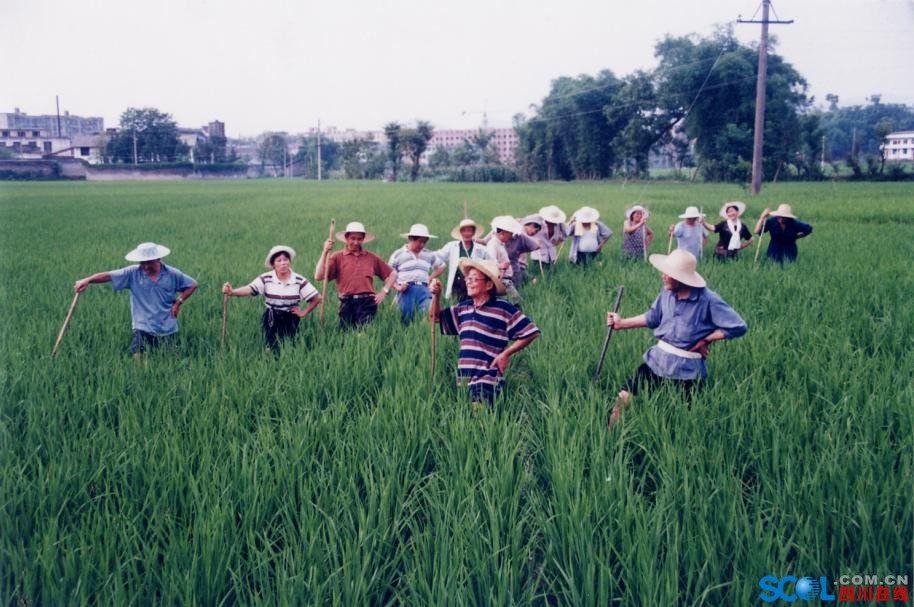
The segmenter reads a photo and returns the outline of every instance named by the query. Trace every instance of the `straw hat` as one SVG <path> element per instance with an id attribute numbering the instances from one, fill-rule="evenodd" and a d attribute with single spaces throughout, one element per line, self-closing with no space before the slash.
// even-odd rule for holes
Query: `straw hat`
<path id="1" fill-rule="evenodd" d="M 537 225 L 541 230 L 544 223 L 542 219 L 539 215 L 533 214 L 535 215 L 530 215 L 524 218 L 521 222 L 524 226 L 531 224 Z"/>
<path id="2" fill-rule="evenodd" d="M 365 235 L 364 242 L 370 242 L 375 239 L 375 235 L 366 231 L 364 225 L 360 222 L 349 222 L 347 225 L 343 233 L 337 233 L 336 236 L 339 241 L 346 242 L 346 234 L 353 232 L 360 232 Z"/>
<path id="3" fill-rule="evenodd" d="M 507 215 L 503 216 L 494 217 L 491 223 L 491 227 L 496 230 L 501 230 L 510 232 L 516 235 L 523 233 L 523 227 L 514 217 Z"/>
<path id="4" fill-rule="evenodd" d="M 724 219 L 728 219 L 726 212 L 729 207 L 734 206 L 738 209 L 737 210 L 738 216 L 740 216 L 745 212 L 746 208 L 746 204 L 740 201 L 732 201 L 724 204 L 721 208 L 719 215 Z"/>
<path id="5" fill-rule="evenodd" d="M 426 225 L 422 224 L 413 224 L 410 229 L 408 233 L 403 234 L 399 235 L 403 238 L 416 237 L 427 238 L 437 238 L 437 236 L 430 234 Z"/>
<path id="6" fill-rule="evenodd" d="M 683 249 L 677 249 L 668 255 L 658 254 L 653 254 L 649 256 L 649 262 L 657 269 L 668 276 L 684 284 L 692 287 L 701 288 L 706 286 L 706 282 L 703 277 L 696 272 L 697 259 L 694 255 Z"/>
<path id="7" fill-rule="evenodd" d="M 566 215 L 557 205 L 550 205 L 540 209 L 538 212 L 539 216 L 546 222 L 558 224 L 566 222 Z"/>
<path id="8" fill-rule="evenodd" d="M 494 260 L 482 260 L 466 258 L 461 258 L 459 262 L 458 267 L 465 277 L 470 269 L 477 269 L 493 282 L 497 294 L 502 295 L 506 292 L 505 286 L 499 277 L 499 272 L 497 264 Z"/>
<path id="9" fill-rule="evenodd" d="M 484 226 L 475 222 L 471 219 L 465 218 L 450 233 L 451 237 L 458 240 L 462 240 L 462 236 L 460 232 L 463 227 L 474 227 L 475 231 L 473 237 L 474 239 L 482 235 L 484 231 Z"/>
<path id="10" fill-rule="evenodd" d="M 270 249 L 265 259 L 264 264 L 267 268 L 272 268 L 271 260 L 272 260 L 274 256 L 281 252 L 285 252 L 289 257 L 290 261 L 294 260 L 296 253 L 294 249 L 286 245 L 276 245 Z"/>
<path id="11" fill-rule="evenodd" d="M 576 220 L 576 223 L 594 223 L 599 219 L 600 215 L 598 211 L 594 208 L 585 206 L 577 210 L 573 215 Z"/>
<path id="12" fill-rule="evenodd" d="M 650 212 L 646 208 L 639 204 L 636 204 L 629 208 L 625 212 L 625 216 L 627 220 L 630 220 L 633 213 L 637 211 L 641 211 L 643 215 L 643 219 L 645 220 L 650 217 Z"/>
<path id="13" fill-rule="evenodd" d="M 146 242 L 140 244 L 133 250 L 126 254 L 125 259 L 134 262 L 142 262 L 155 260 L 163 258 L 171 252 L 167 247 L 150 242 Z"/>
<path id="14" fill-rule="evenodd" d="M 693 206 L 689 206 L 684 213 L 678 216 L 681 219 L 697 218 L 701 218 L 702 215 L 697 207 Z"/>
<path id="15" fill-rule="evenodd" d="M 787 218 L 796 219 L 796 217 L 793 213 L 790 205 L 785 203 L 781 203 L 776 210 L 770 213 L 770 216 Z"/>

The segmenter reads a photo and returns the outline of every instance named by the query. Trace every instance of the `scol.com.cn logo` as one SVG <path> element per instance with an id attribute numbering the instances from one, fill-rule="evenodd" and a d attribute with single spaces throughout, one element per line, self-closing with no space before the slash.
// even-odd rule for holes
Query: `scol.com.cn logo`
<path id="1" fill-rule="evenodd" d="M 763 592 L 758 596 L 763 602 L 772 603 L 781 600 L 787 602 L 816 600 L 828 602 L 888 602 L 901 601 L 907 603 L 909 600 L 908 575 L 890 575 L 883 577 L 872 575 L 844 575 L 839 578 L 837 585 L 832 586 L 827 576 L 814 577 L 810 576 L 798 577 L 788 575 L 780 578 L 770 575 L 760 578 L 759 585 Z"/>

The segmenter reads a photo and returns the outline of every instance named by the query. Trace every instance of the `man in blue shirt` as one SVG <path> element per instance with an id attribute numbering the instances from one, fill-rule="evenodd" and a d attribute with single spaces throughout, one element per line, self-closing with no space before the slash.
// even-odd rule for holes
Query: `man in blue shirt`
<path id="1" fill-rule="evenodd" d="M 682 221 L 670 227 L 670 234 L 677 238 L 677 248 L 686 250 L 691 253 L 697 258 L 700 258 L 703 249 L 708 239 L 709 234 L 708 230 L 701 225 L 698 220 L 703 218 L 698 208 L 694 206 L 689 206 L 684 213 L 678 216 Z"/>
<path id="2" fill-rule="evenodd" d="M 171 252 L 168 248 L 151 242 L 143 243 L 125 256 L 127 260 L 138 264 L 108 272 L 101 272 L 76 281 L 73 288 L 81 294 L 89 284 L 111 282 L 114 290 L 130 289 L 130 295 L 133 336 L 130 353 L 136 356 L 142 355 L 147 346 L 155 345 L 161 340 L 178 332 L 177 318 L 182 304 L 197 288 L 196 281 L 175 268 L 167 266 L 160 260 Z"/>
<path id="3" fill-rule="evenodd" d="M 650 263 L 663 274 L 663 289 L 647 313 L 625 319 L 613 312 L 607 313 L 607 325 L 619 330 L 646 327 L 652 328 L 658 342 L 644 353 L 644 362 L 620 391 L 609 420 L 610 428 L 620 419 L 622 409 L 641 386 L 654 386 L 665 380 L 679 381 L 686 391 L 690 391 L 695 382 L 708 376 L 705 365 L 709 345 L 715 341 L 740 337 L 747 332 L 747 324 L 721 297 L 706 287 L 706 281 L 695 271 L 697 260 L 693 254 L 678 248 L 669 255 L 650 255 Z"/>

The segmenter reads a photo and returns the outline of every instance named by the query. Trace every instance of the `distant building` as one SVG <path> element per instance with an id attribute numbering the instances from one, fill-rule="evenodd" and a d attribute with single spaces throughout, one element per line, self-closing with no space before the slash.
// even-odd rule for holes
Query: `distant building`
<path id="1" fill-rule="evenodd" d="M 428 145 L 426 155 L 430 155 L 442 147 L 450 153 L 463 143 L 468 142 L 472 143 L 474 136 L 481 130 L 492 136 L 491 142 L 496 148 L 499 160 L 503 164 L 514 164 L 515 154 L 518 144 L 518 136 L 513 128 L 490 128 L 488 129 L 435 129 L 433 136 Z"/>
<path id="2" fill-rule="evenodd" d="M 900 131 L 887 134 L 885 143 L 881 147 L 886 161 L 891 162 L 904 162 L 902 161 L 914 162 L 914 131 Z"/>
<path id="3" fill-rule="evenodd" d="M 58 128 L 58 115 L 29 115 L 16 108 L 13 113 L 0 113 L 0 131 L 43 131 L 54 137 L 68 137 L 78 135 L 89 135 L 105 133 L 103 117 L 83 117 L 72 115 L 66 112 L 59 116 L 59 130 Z"/>
<path id="4" fill-rule="evenodd" d="M 54 137 L 49 130 L 34 128 L 0 128 L 0 147 L 11 152 L 14 156 L 24 159 L 39 159 L 46 155 L 52 154 L 70 147 L 71 142 L 69 137 Z"/>
<path id="5" fill-rule="evenodd" d="M 101 135 L 77 135 L 66 139 L 70 146 L 43 156 L 45 159 L 67 157 L 84 160 L 90 164 L 101 164 L 104 160 L 104 149 L 106 141 L 105 136 Z"/>
<path id="6" fill-rule="evenodd" d="M 331 140 L 337 143 L 342 143 L 359 139 L 372 139 L 377 142 L 382 143 L 386 143 L 386 138 L 383 131 L 360 130 L 348 128 L 340 129 L 334 126 L 330 126 L 321 128 L 320 133 L 322 139 Z M 317 127 L 310 127 L 307 133 L 307 137 L 315 137 L 318 133 Z"/>

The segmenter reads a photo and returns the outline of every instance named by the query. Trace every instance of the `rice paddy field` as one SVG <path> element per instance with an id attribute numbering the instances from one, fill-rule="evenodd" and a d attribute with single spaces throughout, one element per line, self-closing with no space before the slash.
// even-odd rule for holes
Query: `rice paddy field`
<path id="1" fill-rule="evenodd" d="M 912 572 L 914 451 L 914 184 L 774 184 L 753 199 L 739 186 L 656 183 L 487 185 L 248 181 L 236 182 L 0 184 L 0 605 L 163 604 L 760 605 L 760 577 L 874 575 Z M 525 311 L 542 330 L 542 337 L 510 361 L 506 396 L 491 413 L 475 416 L 453 380 L 457 343 L 439 335 L 436 376 L 430 388 L 430 335 L 427 320 L 404 328 L 387 301 L 375 322 L 360 332 L 342 332 L 336 324 L 337 300 L 331 296 L 323 330 L 313 314 L 277 359 L 265 353 L 260 333 L 261 299 L 231 299 L 226 349 L 220 350 L 223 282 L 244 285 L 262 271 L 266 250 L 279 242 L 297 248 L 293 269 L 311 278 L 331 218 L 362 221 L 380 237 L 367 247 L 387 258 L 414 221 L 445 237 L 462 216 L 465 199 L 472 217 L 486 223 L 496 214 L 526 215 L 551 202 L 570 212 L 592 205 L 615 232 L 597 265 L 581 268 L 562 262 L 523 290 Z M 660 274 L 644 262 L 622 262 L 619 253 L 623 209 L 636 200 L 649 206 L 657 236 L 651 252 L 666 252 L 666 229 L 689 204 L 712 214 L 733 198 L 748 201 L 750 228 L 762 208 L 787 201 L 814 229 L 793 266 L 753 263 L 754 247 L 733 264 L 699 263 L 699 272 L 748 322 L 747 336 L 713 346 L 708 362 L 710 378 L 690 405 L 668 388 L 637 398 L 617 428 L 605 428 L 611 399 L 654 339 L 646 329 L 615 333 L 600 381 L 591 382 L 617 286 L 624 283 L 623 316 L 645 312 L 661 288 Z M 183 308 L 177 349 L 153 351 L 141 365 L 126 356 L 130 335 L 129 297 L 97 284 L 81 296 L 58 358 L 48 357 L 79 277 L 128 265 L 123 254 L 150 239 L 173 249 L 166 262 L 197 278 L 201 286 Z"/>

